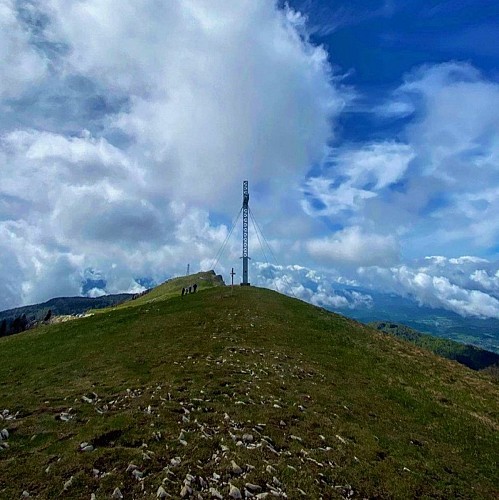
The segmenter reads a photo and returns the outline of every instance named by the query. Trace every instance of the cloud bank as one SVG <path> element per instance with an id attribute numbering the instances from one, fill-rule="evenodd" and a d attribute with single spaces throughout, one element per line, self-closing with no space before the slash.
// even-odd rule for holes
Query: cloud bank
<path id="1" fill-rule="evenodd" d="M 0 301 L 0 309 L 45 299 L 55 294 L 69 295 L 82 293 L 88 269 L 105 277 L 105 292 L 136 290 L 139 276 L 159 280 L 184 270 L 186 261 L 201 263 L 213 257 L 227 234 L 229 222 L 239 204 L 241 179 L 247 178 L 259 190 L 262 201 L 283 199 L 297 189 L 310 164 L 320 161 L 332 136 L 331 121 L 342 108 L 346 97 L 335 81 L 325 50 L 310 43 L 304 31 L 304 20 L 300 14 L 267 1 L 215 2 L 208 5 L 201 1 L 155 3 L 143 0 L 126 6 L 121 1 L 49 1 L 42 4 L 3 2 L 0 10 L 1 38 L 0 105 L 5 112 L 0 121 L 0 230 L 2 237 L 2 279 L 8 286 Z"/>
<path id="2" fill-rule="evenodd" d="M 48 0 L 44 3 L 3 0 L 0 6 L 0 241 L 1 309 L 48 299 L 53 296 L 139 291 L 149 284 L 183 272 L 188 261 L 193 269 L 208 269 L 227 234 L 240 203 L 241 180 L 250 180 L 252 205 L 273 250 L 284 266 L 254 265 L 252 282 L 270 287 L 276 278 L 284 290 L 317 305 L 346 309 L 373 305 L 368 293 L 347 291 L 337 284 L 353 283 L 371 290 L 385 289 L 427 305 L 478 317 L 498 317 L 499 166 L 499 83 L 468 63 L 454 61 L 413 68 L 384 96 L 373 98 L 345 85 L 349 75 L 338 75 L 327 49 L 314 43 L 305 15 L 267 0 L 150 2 Z M 358 112 L 369 116 L 374 132 L 343 141 L 342 119 Z M 233 239 L 217 271 L 229 271 L 240 255 L 240 243 Z M 252 255 L 260 249 L 254 233 L 249 247 Z"/>

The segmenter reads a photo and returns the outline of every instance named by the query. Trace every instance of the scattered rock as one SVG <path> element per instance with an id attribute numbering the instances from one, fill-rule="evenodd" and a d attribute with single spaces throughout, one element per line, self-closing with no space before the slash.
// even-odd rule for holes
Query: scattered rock
<path id="1" fill-rule="evenodd" d="M 212 498 L 215 498 L 219 500 L 223 500 L 223 497 L 218 490 L 212 487 L 210 487 L 209 492 L 210 493 Z"/>
<path id="2" fill-rule="evenodd" d="M 189 485 L 185 484 L 182 488 L 180 492 L 181 499 L 187 497 L 191 495 L 193 491 L 191 487 Z"/>
<path id="3" fill-rule="evenodd" d="M 80 451 L 85 452 L 90 452 L 94 450 L 94 446 L 86 442 L 84 442 L 80 444 Z"/>
<path id="4" fill-rule="evenodd" d="M 71 487 L 73 479 L 73 476 L 71 476 L 69 480 L 68 480 L 64 483 L 63 490 L 66 491 Z"/>
<path id="5" fill-rule="evenodd" d="M 135 479 L 139 481 L 143 479 L 144 475 L 145 474 L 141 471 L 137 469 L 136 469 L 132 471 L 132 475 L 133 475 Z"/>
<path id="6" fill-rule="evenodd" d="M 239 475 L 243 473 L 243 471 L 241 467 L 233 460 L 232 459 L 231 464 L 232 472 L 237 475 Z"/>
<path id="7" fill-rule="evenodd" d="M 123 495 L 120 490 L 119 488 L 115 488 L 112 494 L 112 498 L 115 499 L 119 499 L 117 500 L 123 499 Z"/>
<path id="8" fill-rule="evenodd" d="M 131 473 L 135 470 L 139 468 L 138 466 L 132 463 L 130 463 L 127 467 L 126 471 L 127 473 Z"/>
<path id="9" fill-rule="evenodd" d="M 161 499 L 166 498 L 170 496 L 163 487 L 163 486 L 160 485 L 156 493 L 156 497 Z"/>
<path id="10" fill-rule="evenodd" d="M 260 491 L 263 489 L 258 485 L 250 483 L 246 483 L 245 486 L 246 489 L 253 493 L 255 493 Z"/>
<path id="11" fill-rule="evenodd" d="M 4 428 L 0 432 L 0 440 L 7 440 L 9 438 L 9 434 L 8 430 Z"/>
<path id="12" fill-rule="evenodd" d="M 242 496 L 240 491 L 239 488 L 236 487 L 231 484 L 229 484 L 230 489 L 229 490 L 229 496 L 234 499 L 242 499 Z"/>

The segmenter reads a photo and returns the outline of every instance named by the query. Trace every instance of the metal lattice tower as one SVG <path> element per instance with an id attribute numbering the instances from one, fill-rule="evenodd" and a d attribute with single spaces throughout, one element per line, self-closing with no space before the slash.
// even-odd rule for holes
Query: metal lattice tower
<path id="1" fill-rule="evenodd" d="M 242 209 L 243 227 L 243 254 L 242 256 L 243 264 L 242 281 L 241 286 L 249 286 L 250 284 L 248 281 L 248 262 L 249 258 L 248 253 L 248 237 L 249 215 L 249 196 L 248 181 L 243 181 L 243 205 Z"/>

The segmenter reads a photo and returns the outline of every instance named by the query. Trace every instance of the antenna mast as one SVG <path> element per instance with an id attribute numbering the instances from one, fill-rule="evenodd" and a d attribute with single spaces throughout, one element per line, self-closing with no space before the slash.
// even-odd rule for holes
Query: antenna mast
<path id="1" fill-rule="evenodd" d="M 249 196 L 248 181 L 243 181 L 243 205 L 242 209 L 243 221 L 243 266 L 242 281 L 241 286 L 249 286 L 250 284 L 248 281 L 248 262 L 249 258 L 248 253 L 248 237 L 249 215 Z"/>

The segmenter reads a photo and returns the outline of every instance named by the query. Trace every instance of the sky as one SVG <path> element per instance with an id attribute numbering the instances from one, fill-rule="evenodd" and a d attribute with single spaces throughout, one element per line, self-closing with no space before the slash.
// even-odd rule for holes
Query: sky
<path id="1" fill-rule="evenodd" d="M 250 235 L 251 283 L 272 287 L 337 311 L 371 306 L 370 290 L 397 294 L 420 304 L 478 318 L 499 318 L 499 4 L 493 0 L 350 0 L 346 1 L 196 0 L 0 0 L 0 310 L 43 301 L 53 297 L 139 291 L 173 276 L 211 268 L 242 204 L 242 180 L 249 180 L 251 210 L 273 252 L 263 252 L 255 230 Z M 228 280 L 231 266 L 240 274 L 241 229 L 238 223 L 215 270 Z M 346 285 L 358 289 L 338 293 Z"/>

